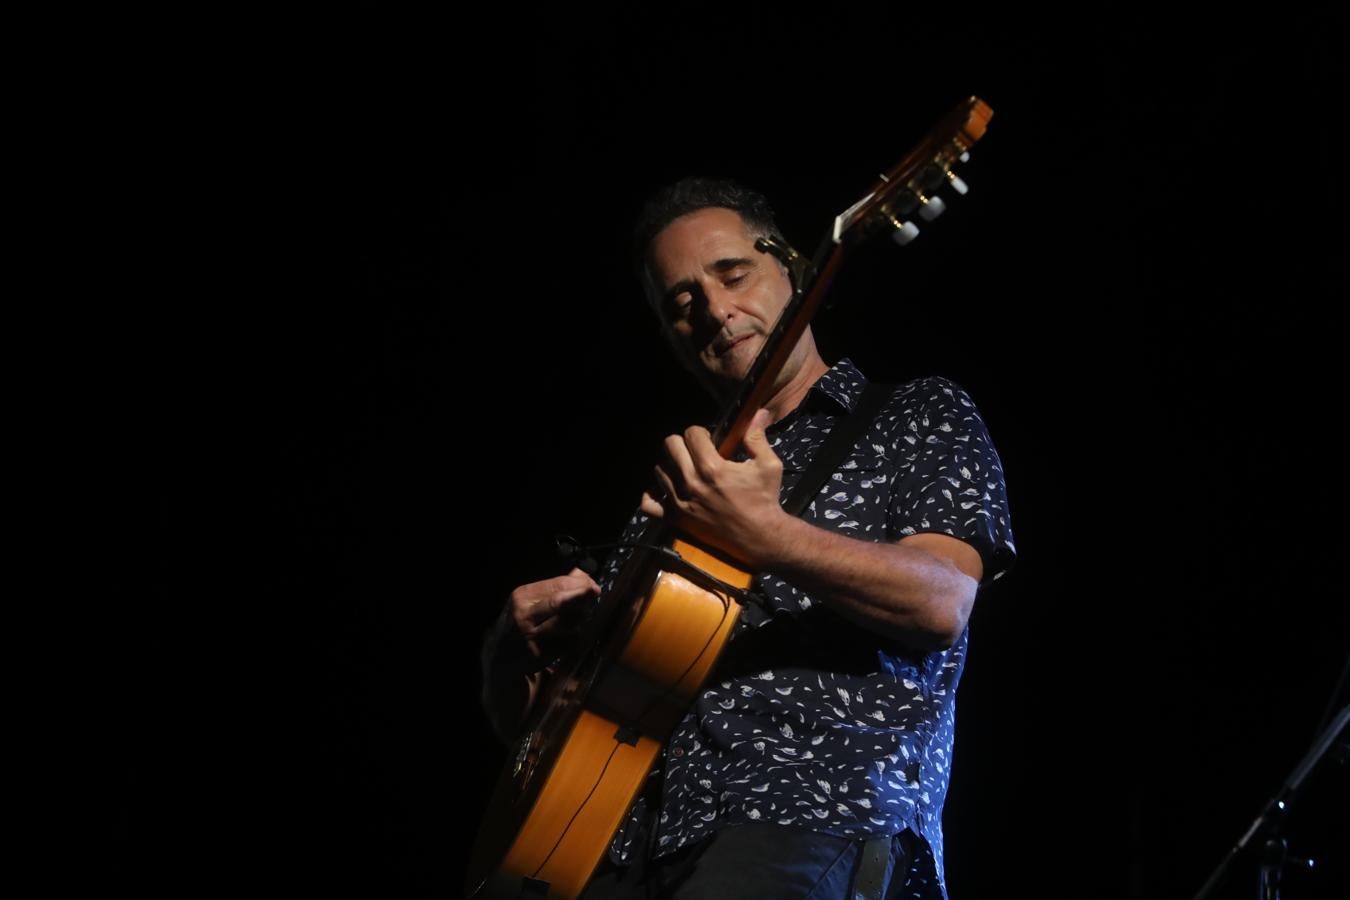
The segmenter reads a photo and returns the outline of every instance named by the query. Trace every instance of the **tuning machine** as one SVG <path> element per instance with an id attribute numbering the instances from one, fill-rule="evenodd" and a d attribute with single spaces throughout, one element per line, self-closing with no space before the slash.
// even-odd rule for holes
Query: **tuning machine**
<path id="1" fill-rule="evenodd" d="M 897 245 L 904 246 L 908 244 L 919 235 L 920 230 L 913 222 L 906 220 L 902 222 L 892 214 L 887 213 L 886 218 L 896 230 L 892 234 L 892 238 Z"/>
<path id="2" fill-rule="evenodd" d="M 919 209 L 919 215 L 923 220 L 931 222 L 945 211 L 946 206 L 941 197 L 936 195 L 928 196 L 920 192 L 916 195 L 921 205 Z"/>

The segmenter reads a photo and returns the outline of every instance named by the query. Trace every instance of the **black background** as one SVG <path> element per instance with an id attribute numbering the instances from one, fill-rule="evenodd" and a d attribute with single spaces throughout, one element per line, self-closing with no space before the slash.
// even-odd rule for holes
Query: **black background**
<path id="1" fill-rule="evenodd" d="M 1346 659 L 1347 618 L 1338 575 L 1344 519 L 1338 309 L 1345 294 L 1340 146 L 1344 15 L 1285 6 L 1277 14 L 1192 21 L 1108 7 L 1089 14 L 968 18 L 948 9 L 921 23 L 894 9 L 817 17 L 710 12 L 425 23 L 314 23 L 250 30 L 201 91 L 187 90 L 165 115 L 195 122 L 180 147 L 211 162 L 183 167 L 174 184 L 185 207 L 210 211 L 208 250 L 182 277 L 180 305 L 165 318 L 153 390 L 172 435 L 159 509 L 167 563 L 132 640 L 116 744 L 130 749 L 120 823 L 125 875 L 143 887 L 189 894 L 224 884 L 332 895 L 455 895 L 470 838 L 503 758 L 478 708 L 477 639 L 514 585 L 554 574 L 552 535 L 611 541 L 632 510 L 662 437 L 711 412 L 667 356 L 627 268 L 628 226 L 647 192 L 683 174 L 731 174 L 773 197 L 784 233 L 804 250 L 957 100 L 977 93 L 996 113 L 963 175 L 973 188 L 907 250 L 872 244 L 852 256 L 815 331 L 827 361 L 846 355 L 882 381 L 945 374 L 975 397 L 1003 459 L 1020 562 L 975 608 L 946 823 L 951 896 L 994 896 L 1028 883 L 1039 896 L 1189 898 L 1309 747 Z M 1320 876 L 1292 875 L 1287 896 L 1345 896 L 1344 766 L 1318 773 L 1288 820 L 1291 842 L 1326 868 Z M 1251 895 L 1256 874 L 1241 867 L 1222 896 Z"/>

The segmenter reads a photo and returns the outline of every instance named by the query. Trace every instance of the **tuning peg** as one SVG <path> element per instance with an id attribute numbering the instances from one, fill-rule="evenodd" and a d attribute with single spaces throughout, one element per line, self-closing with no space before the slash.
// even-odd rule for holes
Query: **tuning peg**
<path id="1" fill-rule="evenodd" d="M 936 196 L 928 197 L 920 192 L 917 196 L 922 205 L 919 210 L 920 217 L 926 221 L 933 221 L 946 210 L 945 202 L 940 197 Z"/>
<path id="2" fill-rule="evenodd" d="M 968 194 L 968 184 L 965 182 L 951 170 L 947 170 L 945 174 L 953 189 L 962 195 Z"/>
<path id="3" fill-rule="evenodd" d="M 963 152 L 959 158 L 962 163 L 968 163 L 970 158 L 969 152 Z"/>
<path id="4" fill-rule="evenodd" d="M 892 235 L 893 240 L 900 246 L 905 246 L 920 234 L 919 228 L 910 221 L 901 222 L 893 216 L 888 215 L 889 222 L 897 229 Z"/>

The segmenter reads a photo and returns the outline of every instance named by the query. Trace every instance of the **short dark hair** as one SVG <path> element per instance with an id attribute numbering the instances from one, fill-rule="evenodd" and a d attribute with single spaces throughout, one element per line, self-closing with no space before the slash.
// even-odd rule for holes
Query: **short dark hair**
<path id="1" fill-rule="evenodd" d="M 681 216 L 709 207 L 726 208 L 739 214 L 752 236 L 782 239 L 768 200 L 762 193 L 728 178 L 692 176 L 681 179 L 658 190 L 647 199 L 636 221 L 633 238 L 633 260 L 634 270 L 646 293 L 648 289 L 646 258 L 651 242 L 665 227 Z"/>

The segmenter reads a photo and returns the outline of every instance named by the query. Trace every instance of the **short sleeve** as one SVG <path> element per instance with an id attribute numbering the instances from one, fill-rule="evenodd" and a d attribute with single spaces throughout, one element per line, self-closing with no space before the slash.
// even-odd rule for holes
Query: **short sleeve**
<path id="1" fill-rule="evenodd" d="M 965 541 L 977 550 L 983 563 L 983 585 L 1006 575 L 1016 558 L 1002 465 L 982 419 L 966 391 L 948 379 L 934 377 L 919 381 L 905 399 L 906 432 L 898 443 L 903 455 L 887 510 L 887 534 L 893 541 L 920 532 L 941 532 Z"/>

